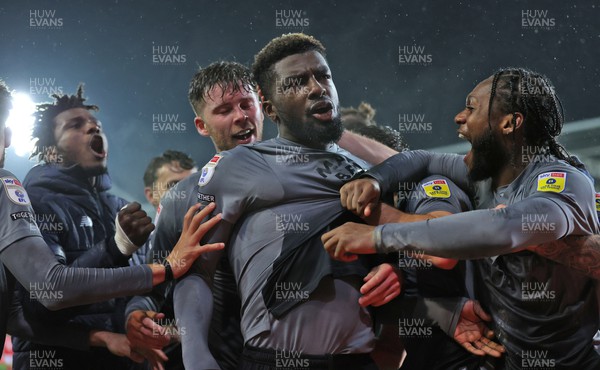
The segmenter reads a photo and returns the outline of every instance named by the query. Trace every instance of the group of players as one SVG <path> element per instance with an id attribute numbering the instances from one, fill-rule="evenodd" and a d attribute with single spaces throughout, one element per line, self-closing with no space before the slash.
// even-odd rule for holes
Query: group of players
<path id="1" fill-rule="evenodd" d="M 550 80 L 525 68 L 502 69 L 481 83 L 467 96 L 465 108 L 455 117 L 460 137 L 469 140 L 473 148 L 466 156 L 395 150 L 365 137 L 343 130 L 337 93 L 322 43 L 309 35 L 289 34 L 273 39 L 256 55 L 252 70 L 235 62 L 217 62 L 199 70 L 191 80 L 189 96 L 199 134 L 212 138 L 217 154 L 197 173 L 188 159 L 170 155 L 156 160 L 145 177 L 146 186 L 162 177 L 175 186 L 163 195 L 153 224 L 139 205 L 112 196 L 106 168 L 107 147 L 102 128 L 79 89 L 76 95 L 55 96 L 55 103 L 38 106 L 33 136 L 37 140 L 34 155 L 40 160 L 21 184 L 10 172 L 2 170 L 0 257 L 3 265 L 0 320 L 14 336 L 14 369 L 33 368 L 38 360 L 60 360 L 62 368 L 273 369 L 296 368 L 333 369 L 401 368 L 406 369 L 599 369 L 600 357 L 593 348 L 593 337 L 599 328 L 596 283 L 599 257 L 598 228 L 593 181 L 582 165 L 555 141 L 563 125 L 562 108 Z M 0 150 L 10 145 L 10 134 L 4 126 L 10 103 L 9 89 L 2 85 L 0 97 Z M 261 142 L 264 114 L 277 125 L 279 137 Z"/>

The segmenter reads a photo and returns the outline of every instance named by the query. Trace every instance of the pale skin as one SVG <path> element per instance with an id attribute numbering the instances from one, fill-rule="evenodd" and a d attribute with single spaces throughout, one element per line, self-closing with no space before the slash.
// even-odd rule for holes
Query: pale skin
<path id="1" fill-rule="evenodd" d="M 157 208 L 162 197 L 168 190 L 179 182 L 193 173 L 197 172 L 197 168 L 187 169 L 188 170 L 181 168 L 180 162 L 175 161 L 162 165 L 156 172 L 156 180 L 153 182 L 152 187 L 145 187 L 144 192 L 146 199 L 152 204 L 155 209 Z"/>

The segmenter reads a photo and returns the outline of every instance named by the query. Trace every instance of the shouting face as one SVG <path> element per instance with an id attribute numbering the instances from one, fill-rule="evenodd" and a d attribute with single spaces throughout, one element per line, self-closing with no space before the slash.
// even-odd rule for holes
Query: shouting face
<path id="1" fill-rule="evenodd" d="M 78 165 L 88 172 L 93 175 L 104 173 L 107 165 L 108 147 L 106 137 L 102 131 L 102 125 L 87 109 L 81 108 L 73 108 L 62 112 L 55 117 L 54 136 L 56 144 L 58 158 L 58 162 L 65 166 Z"/>
<path id="2" fill-rule="evenodd" d="M 322 55 L 316 51 L 309 51 L 304 53 L 287 56 L 274 65 L 274 70 L 277 77 L 271 101 L 267 108 L 267 112 L 272 119 L 279 124 L 280 136 L 310 147 L 321 148 L 330 143 L 336 142 L 341 136 L 343 129 L 340 116 L 338 95 L 328 64 Z"/>

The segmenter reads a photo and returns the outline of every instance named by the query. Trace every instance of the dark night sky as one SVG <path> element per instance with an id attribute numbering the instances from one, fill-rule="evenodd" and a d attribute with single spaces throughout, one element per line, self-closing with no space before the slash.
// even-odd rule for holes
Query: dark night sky
<path id="1" fill-rule="evenodd" d="M 584 0 L 565 2 L 531 1 L 454 2 L 414 1 L 260 1 L 237 2 L 229 1 L 67 1 L 3 1 L 0 5 L 1 38 L 0 75 L 17 92 L 36 92 L 35 81 L 55 81 L 51 87 L 73 94 L 79 82 L 85 82 L 88 102 L 101 106 L 98 116 L 103 123 L 110 143 L 109 169 L 114 182 L 134 199 L 143 200 L 142 175 L 148 160 L 169 147 L 189 152 L 201 166 L 215 150 L 209 140 L 198 136 L 193 126 L 193 114 L 187 102 L 187 85 L 196 68 L 220 59 L 231 59 L 250 64 L 254 54 L 271 39 L 283 33 L 303 31 L 320 39 L 328 49 L 328 57 L 342 105 L 357 105 L 362 100 L 369 101 L 377 110 L 376 121 L 399 129 L 399 115 L 424 115 L 424 122 L 431 123 L 432 130 L 405 133 L 412 148 L 434 147 L 458 142 L 452 117 L 464 106 L 464 99 L 476 83 L 503 66 L 525 66 L 550 76 L 563 100 L 567 122 L 599 116 L 600 6 Z M 431 63 L 408 65 L 400 63 L 399 47 L 420 48 Z M 165 65 L 153 63 L 153 46 L 177 48 L 175 56 L 185 63 Z M 154 131 L 153 115 L 177 115 L 178 131 Z M 9 151 L 7 167 L 22 179 L 33 162 L 18 158 Z M 524 10 L 535 14 L 526 19 L 553 25 L 548 28 L 522 28 Z M 277 24 L 290 19 L 277 14 L 292 11 L 294 20 L 309 26 L 282 28 Z M 53 29 L 41 29 L 30 24 L 45 20 L 63 24 Z M 274 123 L 266 121 L 266 139 L 275 135 Z M 37 94 L 31 96 L 35 102 L 48 101 L 48 96 Z"/>

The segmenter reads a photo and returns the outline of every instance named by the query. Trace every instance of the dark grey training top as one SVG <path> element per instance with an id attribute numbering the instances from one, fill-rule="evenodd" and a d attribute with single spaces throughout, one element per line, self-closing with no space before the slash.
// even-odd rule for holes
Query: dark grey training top
<path id="1" fill-rule="evenodd" d="M 479 210 L 408 225 L 394 224 L 379 226 L 376 230 L 377 249 L 379 253 L 414 248 L 442 257 L 465 258 L 490 257 L 476 263 L 484 284 L 478 290 L 482 300 L 493 315 L 497 337 L 507 349 L 506 362 L 508 368 L 539 367 L 564 368 L 600 368 L 600 361 L 593 351 L 592 339 L 599 326 L 595 289 L 595 281 L 574 270 L 528 251 L 510 254 L 519 248 L 556 240 L 568 235 L 591 235 L 599 232 L 594 204 L 594 190 L 590 179 L 581 171 L 551 156 L 540 157 L 529 165 L 511 184 L 494 190 L 489 188 L 489 181 L 469 184 L 466 177 L 467 170 L 462 156 L 437 154 L 418 151 L 398 154 L 370 171 L 370 175 L 379 181 L 384 190 L 393 190 L 395 185 L 422 175 L 429 171 L 445 175 L 454 181 L 472 189 Z M 496 210 L 490 209 L 499 204 L 507 205 L 505 209 Z"/>
<path id="2" fill-rule="evenodd" d="M 300 351 L 307 354 L 342 353 L 362 353 L 371 351 L 374 337 L 369 313 L 358 305 L 360 279 L 349 274 L 339 273 L 340 278 L 331 278 L 336 272 L 323 276 L 319 275 L 331 263 L 320 242 L 320 237 L 330 223 L 344 213 L 339 200 L 339 188 L 366 164 L 335 145 L 330 146 L 327 151 L 307 148 L 280 137 L 250 146 L 240 146 L 214 157 L 201 171 L 199 199 L 205 204 L 214 200 L 223 219 L 202 243 L 225 241 L 242 302 L 242 332 L 247 343 L 263 347 Z M 175 292 L 175 311 L 178 321 L 186 327 L 186 334 L 182 340 L 184 363 L 192 366 L 204 360 L 208 354 L 197 349 L 208 326 L 201 322 L 209 317 L 210 295 L 203 280 L 193 275 L 178 282 Z M 204 276 L 208 282 L 218 259 L 218 253 L 201 255 L 196 273 Z M 309 259 L 315 263 L 305 263 Z"/>
<path id="3" fill-rule="evenodd" d="M 9 310 L 12 301 L 15 279 L 29 290 L 34 290 L 34 296 L 48 308 L 55 310 L 71 306 L 80 305 L 106 300 L 113 297 L 137 294 L 150 290 L 152 286 L 152 274 L 149 266 L 139 266 L 128 268 L 104 269 L 69 268 L 57 262 L 55 257 L 43 240 L 35 223 L 35 217 L 26 192 L 19 181 L 14 175 L 4 169 L 0 169 L 0 217 L 3 221 L 0 225 L 0 258 L 2 262 L 0 269 L 0 344 L 3 344 Z"/>

